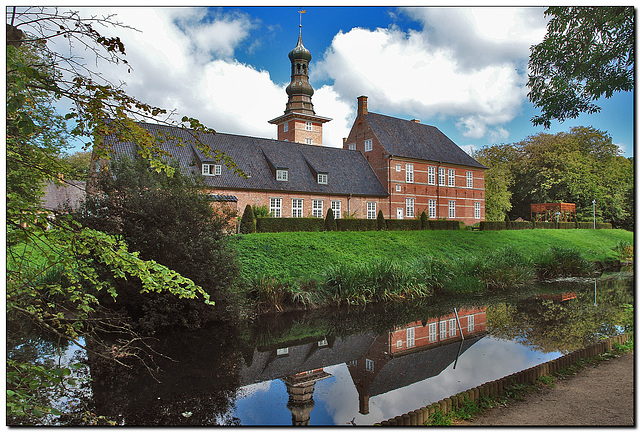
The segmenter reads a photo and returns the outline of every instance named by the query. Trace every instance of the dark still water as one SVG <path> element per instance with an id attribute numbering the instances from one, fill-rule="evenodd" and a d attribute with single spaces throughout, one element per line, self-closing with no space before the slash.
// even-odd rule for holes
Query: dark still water
<path id="1" fill-rule="evenodd" d="M 154 368 L 156 380 L 143 368 L 128 370 L 102 365 L 89 357 L 91 405 L 97 414 L 106 416 L 124 425 L 210 425 L 214 424 L 257 425 L 370 425 L 431 403 L 461 391 L 552 359 L 604 337 L 619 334 L 630 321 L 623 305 L 633 303 L 633 278 L 611 275 L 597 279 L 546 284 L 514 296 L 499 295 L 450 298 L 420 303 L 273 315 L 236 327 L 216 328 L 164 337 L 153 348 L 169 358 L 157 356 Z"/>

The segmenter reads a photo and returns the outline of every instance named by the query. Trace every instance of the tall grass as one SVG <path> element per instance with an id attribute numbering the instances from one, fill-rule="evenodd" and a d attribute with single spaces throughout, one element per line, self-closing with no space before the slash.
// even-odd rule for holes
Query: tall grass
<path id="1" fill-rule="evenodd" d="M 583 257 L 578 249 L 559 246 L 552 246 L 539 255 L 535 263 L 538 276 L 544 279 L 573 276 L 588 276 L 594 271 L 594 265 Z"/>

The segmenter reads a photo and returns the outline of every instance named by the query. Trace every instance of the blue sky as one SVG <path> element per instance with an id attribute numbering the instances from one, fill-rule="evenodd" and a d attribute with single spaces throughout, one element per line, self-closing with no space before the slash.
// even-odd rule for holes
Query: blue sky
<path id="1" fill-rule="evenodd" d="M 573 126 L 591 126 L 609 133 L 624 155 L 633 156 L 633 93 L 620 93 L 609 99 L 599 100 L 602 112 L 562 123 L 555 122 L 549 130 L 533 126 L 529 120 L 538 113 L 527 100 L 526 69 L 530 46 L 541 41 L 547 29 L 542 7 L 425 7 L 407 8 L 385 7 L 304 7 L 302 34 L 304 44 L 312 53 L 310 82 L 315 90 L 313 100 L 316 114 L 334 119 L 324 126 L 324 145 L 339 147 L 347 135 L 355 116 L 356 98 L 366 94 L 370 111 L 435 125 L 466 151 L 498 143 L 513 143 L 540 132 L 555 133 L 568 130 Z M 285 88 L 290 81 L 288 53 L 296 44 L 299 30 L 299 7 L 215 7 L 211 8 L 127 7 L 80 9 L 83 13 L 116 13 L 119 20 L 140 31 L 121 30 L 117 32 L 127 47 L 127 59 L 134 69 L 130 75 L 123 69 L 101 64 L 101 71 L 112 80 L 125 82 L 127 91 L 145 101 L 199 119 L 220 132 L 275 138 L 275 127 L 267 122 L 283 113 L 286 101 Z"/>

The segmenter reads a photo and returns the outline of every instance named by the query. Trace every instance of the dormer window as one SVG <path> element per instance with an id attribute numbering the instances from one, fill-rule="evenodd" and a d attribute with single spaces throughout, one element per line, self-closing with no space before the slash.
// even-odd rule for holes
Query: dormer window
<path id="1" fill-rule="evenodd" d="M 372 151 L 372 139 L 368 139 L 364 141 L 365 152 Z"/>
<path id="2" fill-rule="evenodd" d="M 276 180 L 279 181 L 288 181 L 288 169 L 280 169 L 276 170 Z"/>
<path id="3" fill-rule="evenodd" d="M 318 174 L 317 175 L 317 180 L 318 184 L 328 184 L 328 174 L 324 173 L 320 173 Z"/>
<path id="4" fill-rule="evenodd" d="M 221 165 L 211 164 L 203 164 L 202 167 L 202 175 L 209 176 L 218 176 L 222 174 L 222 167 Z"/>

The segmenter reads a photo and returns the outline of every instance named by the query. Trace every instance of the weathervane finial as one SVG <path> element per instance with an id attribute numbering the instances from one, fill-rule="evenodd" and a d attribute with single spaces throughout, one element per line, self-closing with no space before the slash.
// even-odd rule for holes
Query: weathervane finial
<path id="1" fill-rule="evenodd" d="M 302 25 L 302 20 L 301 22 L 302 18 L 301 19 L 302 15 L 302 14 L 306 13 L 306 10 L 299 10 L 298 12 L 300 15 L 300 22 L 299 26 L 301 29 Z"/>

